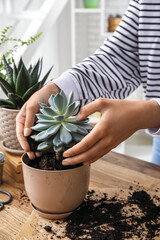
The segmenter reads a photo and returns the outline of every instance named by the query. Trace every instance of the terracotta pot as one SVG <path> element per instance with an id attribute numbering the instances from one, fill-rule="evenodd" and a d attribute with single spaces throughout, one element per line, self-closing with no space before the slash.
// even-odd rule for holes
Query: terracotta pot
<path id="1" fill-rule="evenodd" d="M 68 215 L 82 203 L 85 197 L 88 190 L 89 185 L 90 171 L 90 165 L 84 166 L 80 166 L 80 167 L 68 170 L 55 171 L 47 170 L 41 170 L 33 168 L 27 165 L 29 161 L 28 155 L 25 153 L 22 157 L 22 162 L 24 181 L 25 188 L 29 198 L 31 202 L 34 207 L 38 212 L 44 214 L 41 216 L 48 218 L 61 218 L 57 215 L 64 217 L 68 216 Z"/>
<path id="2" fill-rule="evenodd" d="M 0 125 L 2 133 L 3 139 L 3 143 L 4 149 L 10 152 L 14 153 L 15 151 L 15 154 L 17 149 L 18 151 L 18 153 L 23 153 L 22 147 L 21 146 L 17 138 L 16 133 L 16 117 L 19 112 L 19 110 L 3 108 L 0 108 Z"/>

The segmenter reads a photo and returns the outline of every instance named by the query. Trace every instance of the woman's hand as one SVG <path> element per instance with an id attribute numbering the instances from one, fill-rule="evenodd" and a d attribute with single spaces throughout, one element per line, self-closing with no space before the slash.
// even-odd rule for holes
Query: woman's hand
<path id="1" fill-rule="evenodd" d="M 160 126 L 160 110 L 159 106 L 156 101 L 146 101 L 141 100 L 137 101 L 123 100 L 99 99 L 83 107 L 77 117 L 77 120 L 81 120 L 87 117 L 95 112 L 101 112 L 101 117 L 99 121 L 93 129 L 82 141 L 71 148 L 64 152 L 63 156 L 67 158 L 63 161 L 63 165 L 73 165 L 78 163 L 83 162 L 83 164 L 89 164 L 95 161 L 107 153 L 129 137 L 136 131 L 139 129 L 142 129 Z"/>
<path id="2" fill-rule="evenodd" d="M 30 135 L 32 131 L 31 127 L 34 125 L 35 119 L 35 114 L 39 112 L 39 103 L 42 102 L 46 104 L 48 104 L 48 100 L 50 96 L 51 95 L 60 92 L 60 90 L 54 83 L 50 83 L 46 85 L 43 88 L 33 94 L 27 102 L 25 103 L 17 116 L 16 121 L 16 127 L 17 137 L 24 151 L 28 153 L 30 159 L 35 159 L 35 153 L 37 157 L 38 156 L 41 154 L 37 152 L 38 153 L 31 152 L 29 145 L 27 141 L 26 137 Z"/>

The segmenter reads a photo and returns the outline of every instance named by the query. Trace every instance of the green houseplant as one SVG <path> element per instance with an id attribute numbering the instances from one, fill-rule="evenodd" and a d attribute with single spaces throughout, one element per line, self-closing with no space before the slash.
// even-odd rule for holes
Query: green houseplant
<path id="1" fill-rule="evenodd" d="M 18 64 L 13 63 L 13 67 L 9 64 L 4 55 L 3 59 L 3 63 L 6 71 L 6 78 L 0 77 L 0 84 L 2 91 L 6 94 L 7 99 L 0 99 L 0 108 L 1 126 L 3 137 L 3 147 L 8 151 L 15 152 L 15 154 L 17 149 L 21 154 L 21 147 L 17 139 L 15 130 L 16 128 L 16 124 L 15 119 L 19 111 L 23 105 L 35 91 L 39 90 L 46 82 L 50 72 L 52 68 L 49 69 L 49 70 L 41 80 L 40 79 L 42 68 L 43 61 L 40 58 L 34 66 L 30 65 L 28 69 L 26 67 L 21 57 Z"/>
<path id="2" fill-rule="evenodd" d="M 73 101 L 73 94 L 71 91 L 68 101 L 63 91 L 61 93 L 51 96 L 49 100 L 50 107 L 40 102 L 41 109 L 40 110 L 41 113 L 37 114 L 38 119 L 36 125 L 32 128 L 35 132 L 31 137 L 36 142 L 38 142 L 37 147 L 37 151 L 43 151 L 42 157 L 35 160 L 30 161 L 26 152 L 22 157 L 22 161 L 24 180 L 25 187 L 34 209 L 43 216 L 49 218 L 62 218 L 67 216 L 76 208 L 81 204 L 88 190 L 90 169 L 89 165 L 84 166 L 80 164 L 68 167 L 62 165 L 63 155 L 64 151 L 83 139 L 92 128 L 88 123 L 88 119 L 77 121 L 75 116 L 72 116 L 79 106 L 79 103 Z"/>

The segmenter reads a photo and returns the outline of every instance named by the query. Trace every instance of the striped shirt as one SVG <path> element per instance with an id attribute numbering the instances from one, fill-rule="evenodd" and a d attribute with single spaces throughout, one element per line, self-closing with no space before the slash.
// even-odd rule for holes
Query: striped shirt
<path id="1" fill-rule="evenodd" d="M 131 0 L 128 8 L 124 15 L 120 24 L 110 39 L 106 39 L 101 47 L 91 56 L 85 59 L 74 67 L 63 73 L 59 78 L 54 81 L 59 88 L 64 90 L 68 95 L 71 90 L 74 90 L 75 100 L 81 100 L 83 105 L 100 97 L 105 98 L 112 98 L 123 99 L 130 95 L 141 83 L 142 85 L 146 99 L 152 99 L 150 98 L 160 99 L 160 0 Z"/>

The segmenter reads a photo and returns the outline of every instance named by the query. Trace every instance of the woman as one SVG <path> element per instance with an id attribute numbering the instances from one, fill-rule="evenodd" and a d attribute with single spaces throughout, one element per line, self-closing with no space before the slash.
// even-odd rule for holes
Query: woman
<path id="1" fill-rule="evenodd" d="M 33 95 L 23 107 L 17 117 L 17 136 L 24 150 L 28 152 L 30 158 L 34 159 L 35 153 L 30 152 L 29 146 L 25 137 L 31 134 L 31 127 L 34 123 L 34 116 L 39 110 L 39 102 L 47 103 L 48 98 L 51 94 L 59 92 L 61 89 L 68 95 L 71 90 L 74 91 L 75 100 L 80 100 L 82 108 L 77 118 L 80 120 L 95 112 L 101 112 L 101 118 L 99 122 L 91 132 L 79 143 L 64 153 L 66 158 L 63 162 L 64 165 L 73 164 L 80 162 L 87 164 L 96 160 L 108 152 L 113 148 L 126 139 L 139 129 L 151 128 L 150 133 L 159 135 L 160 117 L 160 109 L 159 105 L 160 101 L 160 19 L 159 15 L 160 9 L 160 1 L 155 1 L 147 2 L 144 0 L 131 0 L 130 4 L 120 24 L 110 40 L 106 40 L 103 45 L 94 54 L 75 66 L 74 68 L 70 69 L 53 82 L 49 84 Z M 118 99 L 123 99 L 135 90 L 142 83 L 146 99 L 137 101 L 117 100 Z M 39 153 L 35 154 L 39 156 Z"/>

